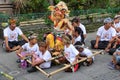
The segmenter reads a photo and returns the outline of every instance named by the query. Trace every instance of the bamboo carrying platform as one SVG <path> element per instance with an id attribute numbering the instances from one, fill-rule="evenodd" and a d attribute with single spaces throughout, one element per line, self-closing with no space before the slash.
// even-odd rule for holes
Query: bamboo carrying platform
<path id="1" fill-rule="evenodd" d="M 65 66 L 61 68 L 53 71 L 49 73 L 46 72 L 38 66 L 35 66 L 39 71 L 49 78 L 50 77 L 54 75 L 59 72 L 71 67 L 72 67 L 77 64 L 86 60 L 89 58 L 90 58 L 103 52 L 103 50 L 99 50 L 101 51 L 94 51 L 94 54 L 89 57 L 85 58 L 81 58 L 83 59 L 77 61 L 76 63 L 72 64 L 62 64 Z M 57 58 L 59 58 L 65 55 L 58 55 L 60 56 L 53 57 L 47 61 L 49 61 L 56 60 L 54 61 L 58 62 Z M 31 61 L 29 60 L 26 61 L 31 64 Z M 21 54 L 18 55 L 21 56 Z"/>
<path id="2" fill-rule="evenodd" d="M 38 66 L 35 66 L 36 68 L 37 69 L 42 73 L 48 77 L 50 76 L 48 73 L 43 70 Z M 61 55 L 59 55 L 55 57 L 50 58 L 48 61 L 51 61 L 64 56 L 62 53 Z M 24 60 L 26 59 L 26 61 L 30 64 L 31 64 L 33 63 L 29 60 L 27 60 L 25 57 Z M 17 55 L 20 57 L 22 57 L 22 55 L 20 54 Z"/>
<path id="3" fill-rule="evenodd" d="M 47 77 L 49 77 L 57 73 L 66 69 L 75 65 L 88 59 L 89 58 L 90 58 L 96 55 L 101 53 L 102 52 L 104 51 L 102 50 L 100 51 L 96 51 L 92 56 L 85 58 L 82 59 L 77 61 L 77 63 L 72 64 L 68 64 L 67 66 L 67 64 L 63 67 L 54 71 L 48 74 L 50 75 Z"/>

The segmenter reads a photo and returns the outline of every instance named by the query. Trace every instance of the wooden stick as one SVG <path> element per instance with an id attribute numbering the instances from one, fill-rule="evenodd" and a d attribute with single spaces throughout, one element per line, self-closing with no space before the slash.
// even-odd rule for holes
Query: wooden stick
<path id="1" fill-rule="evenodd" d="M 55 59 L 54 61 L 59 64 L 61 64 L 59 61 L 60 60 Z M 62 64 L 63 65 L 65 66 L 69 64 Z"/>
<path id="2" fill-rule="evenodd" d="M 87 58 L 84 58 L 73 64 L 66 65 L 66 66 L 54 71 L 48 74 L 50 75 L 47 77 L 49 77 L 57 73 L 70 67 L 74 65 L 84 61 L 87 60 L 87 59 L 92 57 L 102 52 L 103 50 L 100 51 L 95 53 L 91 56 Z"/>
<path id="3" fill-rule="evenodd" d="M 54 57 L 53 57 L 48 60 L 48 61 L 52 61 L 53 60 L 61 57 L 65 55 L 59 55 Z M 16 54 L 20 57 L 22 57 L 22 55 L 20 54 Z M 23 60 L 26 59 L 25 57 Z"/>
<path id="4" fill-rule="evenodd" d="M 59 72 L 68 68 L 72 66 L 70 63 L 69 65 L 65 65 L 65 67 L 63 67 L 50 73 L 49 72 L 49 76 L 47 77 L 49 77 Z M 81 60 L 80 61 L 79 63 L 84 61 L 88 58 L 84 58 Z"/>
<path id="5" fill-rule="evenodd" d="M 1 73 L 2 75 L 10 80 L 14 80 L 16 79 L 12 76 L 4 72 L 0 71 L 0 75 Z"/>
<path id="6" fill-rule="evenodd" d="M 44 74 L 44 75 L 49 76 L 49 74 L 43 70 L 38 66 L 35 66 L 38 70 Z M 25 60 L 30 64 L 31 64 L 33 63 L 29 60 Z M 18 56 L 22 57 L 21 53 L 20 55 L 19 53 Z"/>
<path id="7" fill-rule="evenodd" d="M 59 55 L 54 57 L 53 57 L 48 60 L 49 61 L 51 61 L 64 56 L 65 55 Z"/>
<path id="8" fill-rule="evenodd" d="M 50 75 L 48 73 L 43 70 L 38 66 L 35 66 L 38 70 L 48 77 Z M 30 60 L 27 60 L 28 63 L 32 64 Z"/>
<path id="9" fill-rule="evenodd" d="M 54 61 L 59 64 L 62 64 L 58 61 L 60 60 L 55 59 Z M 71 68 L 74 73 L 74 69 L 73 71 L 74 67 L 72 65 Z M 63 64 L 61 65 L 67 66 L 69 64 Z"/>

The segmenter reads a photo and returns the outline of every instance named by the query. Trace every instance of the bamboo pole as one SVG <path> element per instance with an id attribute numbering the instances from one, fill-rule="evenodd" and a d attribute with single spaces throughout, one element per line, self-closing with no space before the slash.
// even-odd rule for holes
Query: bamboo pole
<path id="1" fill-rule="evenodd" d="M 55 59 L 54 61 L 59 64 L 62 64 L 58 61 L 60 60 Z M 73 71 L 74 67 L 72 65 L 71 68 L 74 73 L 74 69 Z M 69 64 L 63 64 L 61 65 L 67 66 Z"/>
<path id="2" fill-rule="evenodd" d="M 92 57 L 96 55 L 101 53 L 103 50 L 102 50 L 98 52 L 95 52 L 92 56 L 85 58 L 84 58 L 80 60 L 77 60 L 79 61 L 73 64 L 66 65 L 66 66 L 54 71 L 48 74 L 50 75 L 47 77 L 49 77 L 57 73 L 70 67 L 74 65 L 84 61 L 87 60 L 87 59 Z"/>
<path id="3" fill-rule="evenodd" d="M 56 56 L 49 59 L 48 61 L 51 61 L 64 56 L 63 54 Z"/>
<path id="4" fill-rule="evenodd" d="M 50 75 L 48 73 L 43 70 L 38 66 L 35 66 L 38 70 L 48 77 Z M 48 61 L 51 61 L 61 57 L 65 55 L 58 55 L 58 56 L 50 58 Z M 25 60 L 30 64 L 31 64 L 33 63 L 29 60 Z M 17 55 L 20 57 L 22 57 L 22 55 L 20 54 Z M 24 59 L 26 59 L 25 57 Z"/>
<path id="5" fill-rule="evenodd" d="M 59 64 L 61 64 L 59 61 L 60 60 L 55 59 L 54 61 Z M 65 66 L 69 64 L 62 64 L 63 65 Z"/>
<path id="6" fill-rule="evenodd" d="M 38 70 L 44 74 L 44 75 L 49 76 L 49 74 L 43 70 L 38 66 L 35 66 Z M 33 63 L 29 60 L 25 60 L 30 64 L 31 64 Z M 18 56 L 22 57 L 21 53 L 20 55 L 19 53 Z"/>
<path id="7" fill-rule="evenodd" d="M 61 55 L 56 56 L 49 59 L 48 61 L 51 61 L 64 56 L 64 55 L 61 54 Z M 22 57 L 22 55 L 20 54 L 16 54 L 20 57 Z M 25 57 L 23 60 L 26 59 Z"/>
<path id="8" fill-rule="evenodd" d="M 1 73 L 2 75 L 10 80 L 14 80 L 16 79 L 12 76 L 2 71 L 0 71 L 0 75 Z"/>
<path id="9" fill-rule="evenodd" d="M 43 70 L 38 66 L 35 66 L 38 70 L 48 77 L 50 75 L 48 73 Z M 30 60 L 27 60 L 28 63 L 32 64 Z"/>

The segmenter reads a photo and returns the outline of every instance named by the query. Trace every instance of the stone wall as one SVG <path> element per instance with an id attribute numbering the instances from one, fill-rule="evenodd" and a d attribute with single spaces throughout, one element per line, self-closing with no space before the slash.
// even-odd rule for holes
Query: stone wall
<path id="1" fill-rule="evenodd" d="M 12 14 L 13 13 L 13 9 L 12 0 L 0 0 L 0 11 L 1 13 Z"/>

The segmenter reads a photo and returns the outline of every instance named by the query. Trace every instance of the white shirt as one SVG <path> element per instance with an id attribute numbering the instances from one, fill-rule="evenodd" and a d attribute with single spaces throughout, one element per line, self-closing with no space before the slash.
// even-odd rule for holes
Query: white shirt
<path id="1" fill-rule="evenodd" d="M 77 49 L 71 44 L 70 43 L 69 47 L 64 46 L 66 47 L 64 47 L 64 52 L 66 56 L 65 56 L 67 60 L 71 63 L 73 63 L 74 62 L 76 57 L 79 53 Z"/>
<path id="2" fill-rule="evenodd" d="M 89 49 L 85 48 L 84 49 L 80 54 L 83 55 L 87 55 L 85 56 L 89 57 L 93 55 L 91 51 Z M 92 57 L 93 59 L 94 61 L 94 56 Z"/>
<path id="3" fill-rule="evenodd" d="M 87 34 L 86 33 L 86 29 L 84 25 L 80 23 L 79 26 L 83 32 L 83 35 Z"/>
<path id="4" fill-rule="evenodd" d="M 103 26 L 99 28 L 97 32 L 97 35 L 100 36 L 100 41 L 110 41 L 108 40 L 112 39 L 112 37 L 116 36 L 116 30 L 112 27 L 111 27 L 107 30 L 105 30 L 104 26 Z"/>
<path id="5" fill-rule="evenodd" d="M 35 53 L 40 57 L 38 58 L 40 58 L 46 61 L 47 62 L 45 62 L 41 64 L 40 65 L 41 68 L 47 68 L 51 67 L 51 61 L 48 61 L 51 57 L 52 59 L 51 54 L 48 50 L 43 54 L 41 54 L 43 53 L 39 51 Z"/>
<path id="6" fill-rule="evenodd" d="M 25 51 L 30 52 L 36 52 L 40 49 L 39 48 L 37 43 L 31 47 L 30 48 L 30 43 L 25 43 L 22 47 Z"/>
<path id="7" fill-rule="evenodd" d="M 115 34 L 118 35 L 116 36 L 120 37 L 120 32 L 119 32 Z"/>
<path id="8" fill-rule="evenodd" d="M 20 28 L 18 27 L 17 27 L 13 30 L 11 30 L 8 26 L 6 29 L 5 27 L 3 34 L 4 32 L 4 37 L 8 37 L 8 41 L 18 41 L 18 35 L 22 35 L 23 34 Z"/>
<path id="9" fill-rule="evenodd" d="M 76 38 L 75 39 L 74 44 L 78 41 L 82 42 L 81 41 L 81 36 L 80 35 Z"/>
<path id="10" fill-rule="evenodd" d="M 118 28 L 120 28 L 120 22 L 116 23 L 114 23 L 114 27 L 117 29 Z"/>

